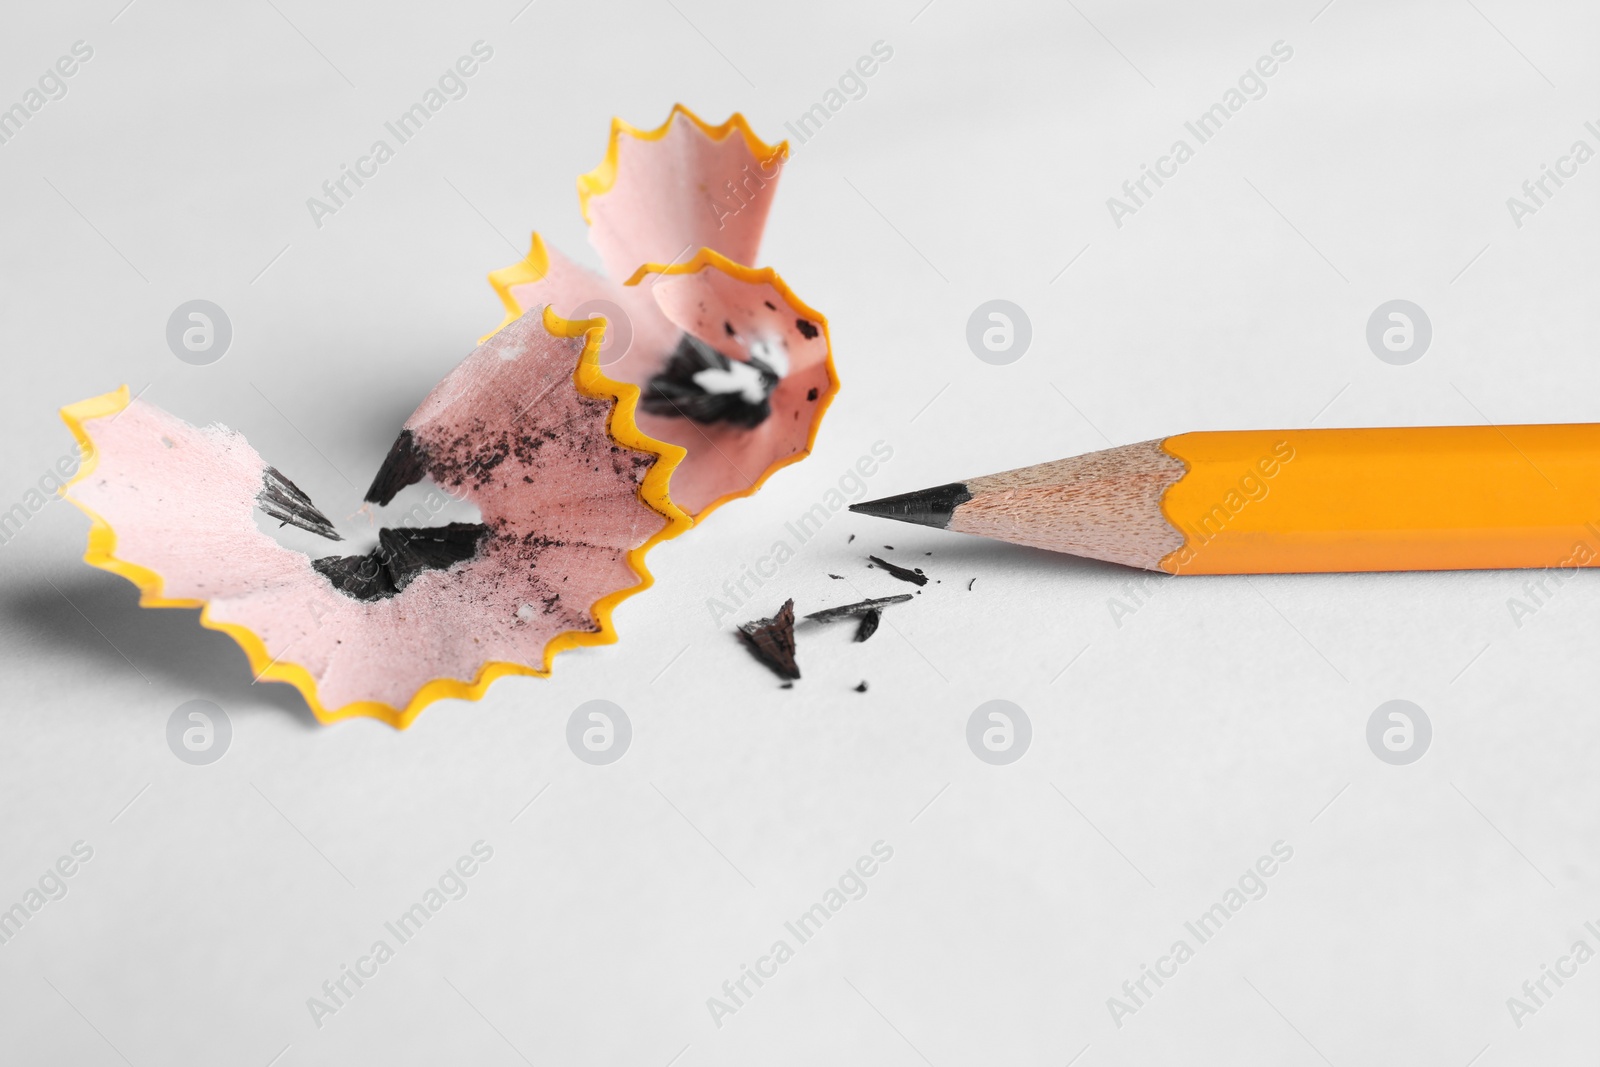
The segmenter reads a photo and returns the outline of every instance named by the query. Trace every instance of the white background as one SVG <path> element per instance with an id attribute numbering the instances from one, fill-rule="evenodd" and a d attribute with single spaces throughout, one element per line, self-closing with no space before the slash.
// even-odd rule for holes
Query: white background
<path id="1" fill-rule="evenodd" d="M 350 513 L 406 414 L 502 314 L 482 275 L 521 257 L 530 230 L 591 263 L 572 180 L 602 158 L 610 116 L 653 127 L 679 99 L 715 122 L 737 108 L 773 140 L 880 39 L 894 56 L 808 144 L 793 143 L 762 256 L 830 320 L 843 388 L 813 456 L 650 557 L 658 586 L 618 610 L 619 645 L 559 656 L 553 679 L 503 679 L 477 704 L 435 704 L 404 734 L 368 720 L 320 728 L 290 688 L 251 684 L 245 655 L 186 611 L 139 611 L 131 584 L 80 563 L 87 520 L 52 501 L 0 550 L 5 692 L 0 772 L 0 908 L 14 903 L 77 840 L 95 856 L 0 952 L 0 1059 L 25 1064 L 857 1063 L 1577 1064 L 1600 1047 L 1600 962 L 1590 962 L 1518 1029 L 1505 1002 L 1600 920 L 1596 693 L 1600 590 L 1588 573 L 1567 582 L 1518 627 L 1507 605 L 1528 576 L 1506 573 L 1172 580 L 1125 592 L 1132 571 L 839 514 L 737 617 L 906 590 L 863 558 L 883 543 L 939 580 L 858 646 L 845 626 L 801 631 L 802 682 L 781 691 L 705 606 L 880 439 L 895 451 L 868 487 L 873 496 L 1194 428 L 1596 420 L 1596 161 L 1518 228 L 1505 203 L 1600 118 L 1592 4 L 1490 0 L 1179 3 L 833 2 L 764 6 L 709 0 L 416 3 L 98 1 L 8 6 L 0 46 L 0 106 L 13 103 L 78 39 L 95 55 L 0 153 L 1 508 L 10 508 L 72 444 L 54 409 L 124 383 L 186 419 L 234 426 L 332 515 Z M 495 856 L 441 914 L 319 1029 L 305 1003 L 480 838 Z M 480 38 L 495 56 L 339 214 L 314 227 L 305 203 Z M 714 1026 L 705 1003 L 879 839 L 894 859 L 735 1015 Z M 1294 57 L 1138 214 L 1114 226 L 1105 203 L 1281 39 Z M 1279 839 L 1294 858 L 1135 1015 L 1114 1026 L 1106 1004 Z M 967 716 L 988 699 L 1014 700 L 1032 718 L 1032 747 L 1010 767 L 980 763 L 964 741 Z M 196 297 L 227 309 L 235 340 L 214 366 L 180 364 L 164 341 L 169 312 Z M 627 709 L 633 748 L 608 768 L 582 764 L 564 742 L 571 710 L 600 697 Z M 1420 362 L 1390 367 L 1366 347 L 1367 316 L 1395 297 L 1423 306 L 1436 335 Z M 990 367 L 967 350 L 967 316 L 994 297 L 1027 309 L 1034 341 L 1018 363 Z M 195 697 L 225 708 L 235 735 L 221 762 L 192 768 L 167 749 L 167 717 Z M 1367 717 L 1395 697 L 1424 707 L 1435 737 L 1419 763 L 1387 766 L 1366 745 Z"/>

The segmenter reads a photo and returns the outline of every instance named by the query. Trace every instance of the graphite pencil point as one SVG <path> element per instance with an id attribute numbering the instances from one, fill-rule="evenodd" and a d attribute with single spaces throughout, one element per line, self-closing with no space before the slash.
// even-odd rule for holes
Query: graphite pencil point
<path id="1" fill-rule="evenodd" d="M 956 482 L 908 493 L 850 505 L 852 512 L 944 529 L 956 508 L 971 499 L 972 495 L 965 484 Z"/>

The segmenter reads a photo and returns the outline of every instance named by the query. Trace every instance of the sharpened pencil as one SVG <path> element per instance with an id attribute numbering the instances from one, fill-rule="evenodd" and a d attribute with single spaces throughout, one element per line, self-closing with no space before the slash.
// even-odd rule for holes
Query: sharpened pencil
<path id="1" fill-rule="evenodd" d="M 1217 574 L 1586 567 L 1600 564 L 1600 424 L 1196 432 L 1133 444 L 852 505 L 852 511 L 1173 574 Z"/>

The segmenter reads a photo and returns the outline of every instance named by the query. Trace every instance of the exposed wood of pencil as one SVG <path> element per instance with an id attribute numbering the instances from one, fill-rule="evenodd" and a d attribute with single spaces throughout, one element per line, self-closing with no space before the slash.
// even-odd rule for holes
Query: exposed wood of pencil
<path id="1" fill-rule="evenodd" d="M 1564 569 L 1600 565 L 1600 424 L 1203 432 L 1129 445 L 855 505 L 860 512 L 1170 573 L 1247 573 L 1544 567 Z"/>
<path id="2" fill-rule="evenodd" d="M 1166 519 L 1159 504 L 1164 493 L 1186 472 L 1183 464 L 1161 450 L 1159 441 L 1148 441 L 967 480 L 965 484 L 972 498 L 956 507 L 945 529 L 1149 569 L 1157 568 L 1161 559 L 1182 547 L 1184 538 Z"/>

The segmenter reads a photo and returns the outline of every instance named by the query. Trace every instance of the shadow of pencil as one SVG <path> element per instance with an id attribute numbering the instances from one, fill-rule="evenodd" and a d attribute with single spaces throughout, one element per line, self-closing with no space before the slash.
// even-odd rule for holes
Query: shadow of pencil
<path id="1" fill-rule="evenodd" d="M 902 566 L 925 568 L 930 578 L 941 578 L 949 585 L 953 577 L 959 577 L 963 583 L 972 575 L 971 567 L 991 573 L 997 569 L 1041 584 L 1093 576 L 1112 578 L 1147 575 L 1151 572 L 1103 561 L 978 537 L 942 538 L 940 543 L 920 542 L 913 549 L 904 537 L 899 551 L 891 551 L 876 542 L 859 537 L 847 548 L 865 553 L 874 552 Z M 895 543 L 892 535 L 887 542 Z"/>
<path id="2" fill-rule="evenodd" d="M 41 576 L 0 588 L 0 614 L 7 622 L 35 633 L 54 647 L 66 649 L 83 670 L 115 675 L 116 671 L 136 680 L 165 681 L 182 691 L 212 699 L 232 716 L 265 707 L 287 714 L 307 729 L 320 727 L 316 719 L 297 691 L 284 683 L 255 682 L 246 654 L 228 635 L 199 625 L 199 609 L 139 608 L 137 590 L 130 582 L 100 571 L 47 580 Z"/>

